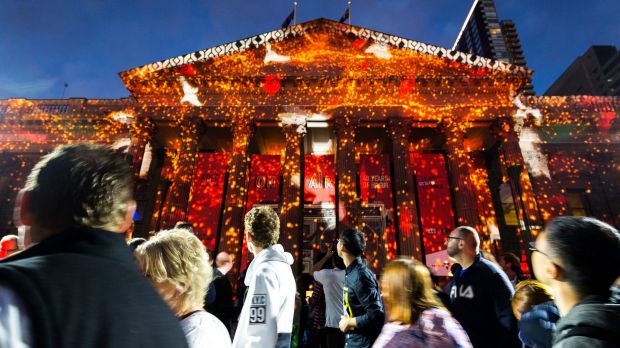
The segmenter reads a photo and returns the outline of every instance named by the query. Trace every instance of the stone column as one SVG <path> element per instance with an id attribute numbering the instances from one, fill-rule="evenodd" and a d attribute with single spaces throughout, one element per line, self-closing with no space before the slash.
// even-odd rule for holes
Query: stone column
<path id="1" fill-rule="evenodd" d="M 337 194 L 338 200 L 338 230 L 341 231 L 349 227 L 360 228 L 361 217 L 359 216 L 360 210 L 360 200 L 357 194 L 357 188 L 355 154 L 355 136 L 359 120 L 347 115 L 339 115 L 335 120 L 335 129 L 337 140 L 336 165 L 336 172 L 338 184 L 338 190 Z"/>
<path id="2" fill-rule="evenodd" d="M 461 120 L 448 118 L 443 120 L 442 129 L 446 140 L 445 145 L 450 173 L 451 186 L 454 193 L 454 199 L 456 208 L 457 226 L 462 225 L 470 226 L 475 228 L 480 225 L 479 213 L 477 207 L 475 189 L 470 177 L 470 173 L 472 166 L 472 162 L 469 154 L 466 150 L 464 144 L 464 136 L 468 127 L 467 122 Z"/>
<path id="3" fill-rule="evenodd" d="M 196 117 L 180 117 L 177 125 L 180 131 L 179 137 L 181 144 L 176 155 L 176 166 L 174 166 L 173 182 L 169 189 L 167 199 L 167 203 L 162 214 L 162 228 L 171 228 L 179 221 L 185 221 L 187 217 L 189 195 L 196 168 L 198 151 L 198 143 L 202 122 L 200 118 Z"/>
<path id="4" fill-rule="evenodd" d="M 521 129 L 519 136 L 519 145 L 524 162 L 531 179 L 541 219 L 544 223 L 558 216 L 568 215 L 567 203 L 564 195 L 557 181 L 552 178 L 548 163 L 547 155 L 542 151 L 539 130 L 533 127 L 526 127 Z"/>
<path id="5" fill-rule="evenodd" d="M 303 237 L 303 193 L 304 189 L 303 166 L 303 141 L 305 133 L 296 125 L 283 125 L 282 130 L 284 134 L 286 143 L 285 146 L 284 163 L 282 169 L 282 190 L 280 219 L 281 223 L 280 242 L 286 251 L 293 254 L 295 261 L 294 269 L 298 269 L 301 265 L 302 257 L 301 252 Z"/>
<path id="6" fill-rule="evenodd" d="M 409 157 L 409 147 L 411 131 L 411 123 L 403 118 L 389 118 L 388 125 L 392 142 L 393 184 L 394 199 L 396 216 L 396 230 L 398 245 L 398 254 L 403 255 L 412 256 L 421 261 L 423 256 L 422 251 L 422 239 L 420 233 L 419 219 L 417 211 L 417 206 L 414 183 Z"/>
<path id="7" fill-rule="evenodd" d="M 230 271 L 231 279 L 235 279 L 239 271 L 240 263 L 242 256 L 242 249 L 244 234 L 244 218 L 247 195 L 248 180 L 249 178 L 248 173 L 250 158 L 248 155 L 248 148 L 254 129 L 253 121 L 248 117 L 235 119 L 232 124 L 233 128 L 233 144 L 230 162 L 228 168 L 228 179 L 218 246 L 218 251 L 225 251 L 235 255 L 235 260 L 238 260 Z"/>
<path id="8" fill-rule="evenodd" d="M 149 116 L 144 115 L 139 115 L 131 125 L 130 129 L 131 141 L 132 169 L 135 178 L 138 179 L 144 155 L 146 146 L 151 139 L 155 129 L 155 125 Z"/>
<path id="9" fill-rule="evenodd" d="M 500 153 L 502 157 L 502 166 L 506 169 L 509 179 L 520 225 L 520 234 L 524 249 L 542 227 L 542 222 L 538 210 L 537 204 L 531 182 L 525 166 L 524 160 L 519 143 L 519 137 L 515 129 L 515 123 L 513 117 L 502 117 L 498 119 L 499 132 L 499 136 L 501 143 Z"/>

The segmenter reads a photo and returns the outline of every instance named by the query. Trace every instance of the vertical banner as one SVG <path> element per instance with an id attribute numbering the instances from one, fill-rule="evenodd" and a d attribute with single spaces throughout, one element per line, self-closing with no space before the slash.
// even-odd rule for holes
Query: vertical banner
<path id="1" fill-rule="evenodd" d="M 256 204 L 277 204 L 280 200 L 280 189 L 281 159 L 279 155 L 265 155 L 253 154 L 251 158 L 249 182 L 246 210 L 247 212 Z M 241 267 L 240 269 L 243 270 L 247 267 L 248 258 L 248 251 L 245 236 L 242 236 L 243 241 L 242 254 L 240 263 Z"/>
<path id="2" fill-rule="evenodd" d="M 253 154 L 251 158 L 251 164 L 247 204 L 247 210 L 250 210 L 254 204 L 278 203 L 280 199 L 279 195 L 281 164 L 281 160 L 279 155 L 263 155 Z"/>
<path id="3" fill-rule="evenodd" d="M 193 226 L 196 234 L 209 251 L 214 250 L 216 241 L 225 184 L 225 178 L 229 157 L 227 153 L 200 153 L 198 157 L 198 161 L 196 173 L 190 194 L 188 220 Z"/>
<path id="4" fill-rule="evenodd" d="M 393 204 L 392 187 L 390 171 L 390 163 L 389 156 L 385 154 L 364 154 L 360 156 L 360 165 L 359 169 L 360 181 L 360 195 L 364 206 L 378 206 L 381 213 L 382 227 L 382 231 L 378 231 L 381 235 L 379 239 L 382 243 L 377 243 L 375 252 L 379 253 L 379 250 L 386 252 L 386 256 L 388 260 L 395 258 L 397 249 L 393 219 Z"/>
<path id="5" fill-rule="evenodd" d="M 335 204 L 335 163 L 333 155 L 305 155 L 304 186 L 304 199 L 306 203 L 331 203 Z"/>
<path id="6" fill-rule="evenodd" d="M 454 215 L 451 199 L 449 182 L 446 167 L 444 154 L 427 154 L 413 152 L 410 156 L 411 165 L 416 179 L 419 204 L 420 218 L 423 240 L 426 257 L 426 263 L 436 275 L 449 275 L 451 262 L 444 247 L 445 240 L 450 231 L 455 228 Z"/>

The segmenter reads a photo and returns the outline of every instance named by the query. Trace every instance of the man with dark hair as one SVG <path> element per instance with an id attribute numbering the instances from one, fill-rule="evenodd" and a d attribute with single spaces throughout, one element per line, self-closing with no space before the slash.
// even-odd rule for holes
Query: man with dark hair
<path id="1" fill-rule="evenodd" d="M 176 229 L 184 229 L 189 231 L 192 233 L 194 233 L 194 229 L 192 224 L 188 222 L 184 221 L 177 221 L 174 227 Z"/>
<path id="2" fill-rule="evenodd" d="M 452 266 L 453 280 L 448 286 L 451 302 L 451 309 L 454 316 L 466 331 L 474 347 L 478 348 L 493 347 L 511 348 L 522 347 L 518 337 L 517 321 L 513 314 L 511 304 L 511 298 L 514 291 L 505 273 L 495 264 L 481 257 L 480 250 L 480 241 L 477 231 L 471 227 L 461 226 L 451 231 L 446 241 L 448 255 L 458 262 Z"/>
<path id="3" fill-rule="evenodd" d="M 558 322 L 552 346 L 565 348 L 580 347 L 620 347 L 620 332 L 617 327 L 620 320 L 620 304 L 615 304 L 610 301 L 610 288 L 620 274 L 620 236 L 617 230 L 604 222 L 588 217 L 559 217 L 548 224 L 546 228 L 531 245 L 533 270 L 537 278 L 542 282 L 551 287 L 555 302 L 562 317 Z"/>
<path id="4" fill-rule="evenodd" d="M 505 272 L 514 288 L 518 282 L 526 279 L 523 275 L 520 266 L 520 261 L 518 257 L 513 253 L 504 253 L 499 259 L 499 264 L 504 272 Z"/>
<path id="5" fill-rule="evenodd" d="M 123 156 L 106 147 L 88 144 L 75 144 L 58 147 L 35 165 L 17 199 L 16 222 L 29 228 L 33 246 L 0 262 L 0 346 L 73 347 L 187 347 L 186 340 L 173 313 L 148 281 L 139 272 L 129 249 L 125 243 L 123 234 L 131 224 L 135 205 L 132 195 L 132 174 Z"/>
<path id="6" fill-rule="evenodd" d="M 381 331 L 385 319 L 385 315 L 377 280 L 375 275 L 370 271 L 361 257 L 366 247 L 365 237 L 361 231 L 353 229 L 346 229 L 341 234 L 337 246 L 338 255 L 342 258 L 346 267 L 343 295 L 345 314 L 341 319 L 339 323 L 340 330 L 345 333 L 346 347 L 371 347 Z"/>
<path id="7" fill-rule="evenodd" d="M 291 267 L 293 260 L 292 254 L 285 252 L 281 244 L 277 244 L 280 232 L 280 220 L 274 210 L 266 206 L 252 208 L 245 216 L 245 235 L 248 251 L 253 254 L 254 258 L 248 267 L 244 282 L 248 286 L 246 296 L 233 342 L 235 348 L 269 347 L 284 348 L 290 347 L 295 300 L 296 286 Z"/>
<path id="8" fill-rule="evenodd" d="M 227 251 L 222 251 L 216 255 L 214 266 L 214 278 L 212 283 L 215 295 L 215 299 L 209 304 L 205 303 L 205 309 L 220 319 L 230 333 L 233 313 L 233 292 L 231 283 L 226 275 L 232 268 L 234 263 L 231 255 Z"/>

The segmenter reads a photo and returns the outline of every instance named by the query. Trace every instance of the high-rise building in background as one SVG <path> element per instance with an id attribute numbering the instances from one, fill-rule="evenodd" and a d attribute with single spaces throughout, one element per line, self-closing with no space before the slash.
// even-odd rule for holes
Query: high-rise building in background
<path id="1" fill-rule="evenodd" d="M 475 0 L 467 16 L 452 48 L 454 50 L 468 53 L 521 66 L 526 66 L 526 62 L 521 45 L 514 22 L 510 20 L 500 20 L 498 16 L 495 4 L 493 0 Z M 531 83 L 524 86 L 522 92 L 527 95 L 534 95 L 533 85 Z"/>
<path id="2" fill-rule="evenodd" d="M 583 55 L 576 58 L 571 64 L 549 88 L 544 95 L 558 95 L 562 96 L 571 95 L 589 95 L 612 96 L 620 96 L 620 52 L 615 46 L 591 46 Z"/>

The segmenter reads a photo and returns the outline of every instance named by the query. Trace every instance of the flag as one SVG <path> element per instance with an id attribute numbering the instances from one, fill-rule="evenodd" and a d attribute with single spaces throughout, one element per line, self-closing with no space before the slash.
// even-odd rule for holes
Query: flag
<path id="1" fill-rule="evenodd" d="M 287 27 L 291 25 L 289 24 L 293 21 L 295 14 L 295 9 L 293 9 L 290 14 L 286 17 L 282 24 L 282 28 L 286 28 Z"/>
<path id="2" fill-rule="evenodd" d="M 343 23 L 349 19 L 350 15 L 349 7 L 348 6 L 346 10 L 338 22 Z"/>

